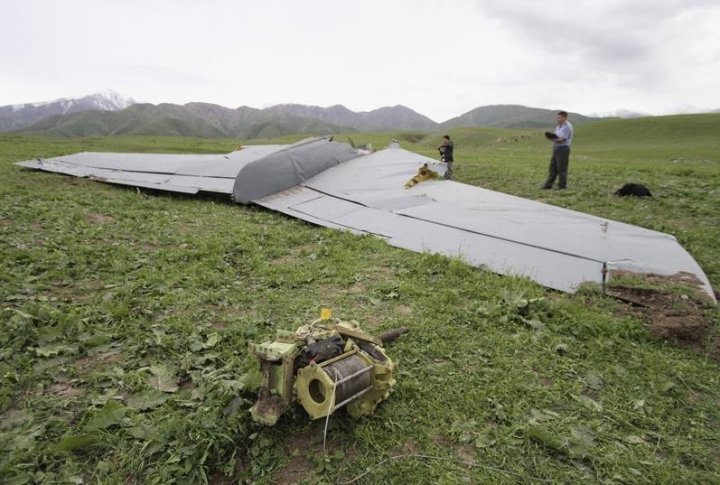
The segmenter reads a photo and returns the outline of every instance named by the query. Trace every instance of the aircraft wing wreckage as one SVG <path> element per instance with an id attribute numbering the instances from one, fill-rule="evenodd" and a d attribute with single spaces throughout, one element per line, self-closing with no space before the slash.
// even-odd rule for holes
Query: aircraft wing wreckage
<path id="1" fill-rule="evenodd" d="M 18 162 L 23 167 L 93 178 L 104 182 L 186 193 L 212 192 L 229 194 L 236 203 L 253 203 L 318 225 L 381 237 L 394 246 L 418 252 L 430 252 L 460 258 L 469 264 L 503 274 L 525 276 L 545 286 L 570 293 L 586 282 L 602 284 L 615 271 L 672 276 L 679 275 L 694 281 L 714 300 L 714 294 L 706 275 L 697 263 L 671 235 L 448 180 L 428 180 L 416 183 L 410 179 L 425 166 L 443 175 L 444 166 L 424 156 L 403 150 L 396 142 L 386 149 L 371 153 L 325 138 L 313 138 L 290 145 L 251 145 L 225 155 L 81 153 L 49 159 Z"/>

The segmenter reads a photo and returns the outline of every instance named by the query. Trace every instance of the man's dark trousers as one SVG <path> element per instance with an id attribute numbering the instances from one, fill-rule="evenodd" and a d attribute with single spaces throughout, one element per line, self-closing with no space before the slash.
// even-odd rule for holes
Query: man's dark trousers
<path id="1" fill-rule="evenodd" d="M 556 178 L 559 177 L 559 188 L 564 190 L 567 186 L 567 181 L 569 161 L 570 151 L 570 147 L 566 146 L 558 146 L 553 148 L 553 150 L 549 166 L 549 172 L 548 177 L 544 185 L 544 188 L 552 188 Z"/>

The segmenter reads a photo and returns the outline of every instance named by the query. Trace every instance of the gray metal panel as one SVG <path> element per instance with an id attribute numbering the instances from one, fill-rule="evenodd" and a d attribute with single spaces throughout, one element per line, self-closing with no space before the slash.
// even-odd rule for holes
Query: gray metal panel
<path id="1" fill-rule="evenodd" d="M 259 205 L 317 225 L 335 229 L 340 229 L 359 234 L 363 233 L 363 231 L 349 227 L 343 226 L 332 221 L 311 215 L 300 210 L 295 209 L 295 207 L 301 207 L 303 203 L 324 197 L 324 195 L 306 187 L 297 186 L 275 194 L 260 199 L 254 202 Z"/>
<path id="2" fill-rule="evenodd" d="M 17 162 L 20 166 L 82 177 L 92 177 L 105 182 L 136 186 L 183 193 L 195 193 L 201 191 L 232 194 L 232 189 L 238 172 L 249 163 L 262 158 L 285 147 L 287 145 L 250 145 L 226 155 L 166 154 L 84 152 L 40 160 Z"/>
<path id="3" fill-rule="evenodd" d="M 52 159 L 41 160 L 18 162 L 15 164 L 23 167 L 37 169 L 50 172 L 61 173 L 81 177 L 86 177 L 94 171 L 91 167 L 85 167 L 80 165 L 70 164 L 61 161 L 57 161 Z"/>
<path id="4" fill-rule="evenodd" d="M 701 268 L 672 235 L 541 203 L 452 182 L 432 182 L 421 188 L 424 196 L 437 201 L 433 204 L 396 211 L 401 214 L 513 241 L 606 263 L 609 268 L 621 268 L 640 273 L 655 273 L 663 275 L 670 275 L 683 271 L 694 273 L 711 289 Z M 467 194 L 474 191 L 474 202 Z"/>
<path id="5" fill-rule="evenodd" d="M 46 159 L 42 162 L 62 162 L 89 167 L 136 172 L 234 178 L 242 167 L 248 163 L 261 158 L 281 149 L 285 145 L 262 145 L 258 146 L 247 146 L 241 150 L 225 154 L 149 154 L 127 153 L 83 152 Z"/>
<path id="6" fill-rule="evenodd" d="M 52 160 L 20 162 L 19 165 L 29 168 L 35 168 L 47 171 L 66 174 L 81 177 L 89 177 L 103 182 L 151 188 L 153 189 L 185 193 L 196 193 L 201 190 L 211 192 L 231 194 L 235 177 L 225 178 L 175 175 L 126 171 L 91 167 L 60 161 Z"/>
<path id="7" fill-rule="evenodd" d="M 167 183 L 160 184 L 156 184 L 144 181 L 134 181 L 121 179 L 105 178 L 99 178 L 96 180 L 103 182 L 120 185 L 126 185 L 136 187 L 142 187 L 157 190 L 171 191 L 176 193 L 197 194 L 200 190 L 198 188 L 194 187 L 175 185 Z"/>
<path id="8" fill-rule="evenodd" d="M 343 212 L 332 213 L 327 209 L 309 210 L 311 204 L 304 204 L 301 209 L 318 217 L 327 217 L 334 222 L 380 234 L 389 239 L 391 244 L 419 251 L 428 250 L 454 256 L 453 248 L 462 247 L 462 257 L 504 273 L 524 274 L 551 287 L 568 291 L 584 281 L 601 281 L 596 269 L 605 265 L 610 269 L 625 269 L 636 272 L 670 275 L 683 271 L 696 275 L 709 295 L 713 295 L 709 281 L 697 262 L 679 245 L 672 235 L 451 181 L 439 180 L 424 181 L 406 190 L 402 187 L 424 163 L 442 173 L 445 167 L 423 156 L 395 148 L 381 151 L 330 169 L 307 181 L 304 185 L 332 197 L 389 213 L 399 221 L 405 218 L 427 223 L 414 229 L 423 232 L 422 237 L 410 237 L 401 222 L 383 225 L 390 233 L 379 230 L 379 213 L 358 213 L 352 217 Z M 513 256 L 509 259 L 497 250 L 486 251 L 488 244 L 466 233 L 496 240 L 498 246 Z M 369 217 L 374 221 L 363 221 L 362 217 Z M 537 263 L 527 263 L 539 258 Z M 593 268 L 589 273 L 584 268 Z"/>
<path id="9" fill-rule="evenodd" d="M 602 283 L 603 265 L 599 262 L 532 247 L 511 241 L 499 239 L 404 216 L 383 210 L 367 207 L 350 201 L 337 199 L 305 188 L 302 198 L 297 196 L 297 188 L 257 201 L 261 205 L 314 223 L 331 227 L 350 229 L 382 237 L 393 246 L 418 252 L 436 253 L 459 258 L 474 266 L 483 267 L 498 273 L 528 277 L 548 287 L 567 292 L 574 291 L 581 282 Z"/>
<path id="10" fill-rule="evenodd" d="M 338 143 L 326 138 L 314 138 L 299 142 L 246 165 L 238 172 L 233 191 L 233 198 L 235 202 L 246 204 L 261 198 L 298 185 L 317 174 L 329 168 L 359 156 L 359 152 L 347 144 Z"/>

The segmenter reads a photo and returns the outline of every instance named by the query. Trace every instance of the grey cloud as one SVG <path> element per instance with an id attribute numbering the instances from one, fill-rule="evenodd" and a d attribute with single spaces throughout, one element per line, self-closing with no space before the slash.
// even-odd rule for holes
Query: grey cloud
<path id="1" fill-rule="evenodd" d="M 528 39 L 533 47 L 546 54 L 561 53 L 587 56 L 602 63 L 637 62 L 646 59 L 664 35 L 663 26 L 681 14 L 703 8 L 718 8 L 717 3 L 711 0 L 660 0 L 636 2 L 568 2 L 560 7 L 556 4 L 547 5 L 536 2 L 507 2 L 503 0 L 485 0 L 476 4 L 479 11 L 499 21 L 503 26 Z"/>
<path id="2" fill-rule="evenodd" d="M 619 83 L 658 83 L 664 76 L 667 61 L 660 52 L 663 44 L 671 41 L 674 33 L 671 27 L 680 16 L 700 10 L 719 9 L 718 3 L 713 0 L 643 0 L 638 2 L 616 1 L 583 1 L 545 4 L 534 1 L 483 0 L 475 3 L 476 7 L 481 14 L 496 21 L 513 35 L 525 41 L 530 49 L 536 50 L 538 56 L 547 56 L 548 65 L 557 65 L 559 69 L 585 66 L 586 71 L 600 72 Z M 577 77 L 586 77 L 593 74 L 587 72 L 572 74 Z"/>

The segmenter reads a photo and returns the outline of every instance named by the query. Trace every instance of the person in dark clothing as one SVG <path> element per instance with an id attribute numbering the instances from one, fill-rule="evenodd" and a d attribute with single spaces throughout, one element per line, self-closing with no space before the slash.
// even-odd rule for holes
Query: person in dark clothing
<path id="1" fill-rule="evenodd" d="M 444 179 L 452 180 L 453 172 L 453 167 L 454 159 L 453 155 L 454 149 L 454 143 L 450 139 L 449 135 L 443 135 L 443 142 L 438 148 L 440 155 L 440 160 L 447 165 L 447 168 Z"/>
<path id="2" fill-rule="evenodd" d="M 570 149 L 573 136 L 573 126 L 567 121 L 568 113 L 564 111 L 557 112 L 557 124 L 554 133 L 548 132 L 545 133 L 546 138 L 553 143 L 553 149 L 549 167 L 548 176 L 545 182 L 541 187 L 543 189 L 551 189 L 557 177 L 559 180 L 558 189 L 566 189 L 567 183 Z"/>

